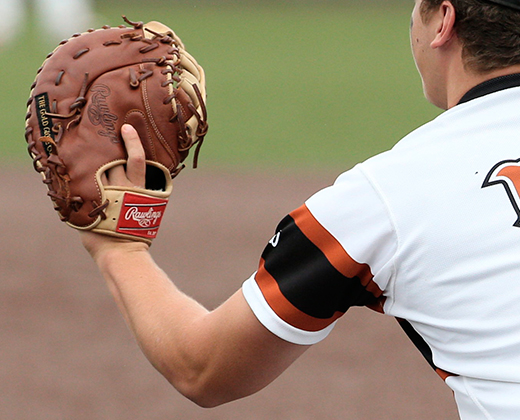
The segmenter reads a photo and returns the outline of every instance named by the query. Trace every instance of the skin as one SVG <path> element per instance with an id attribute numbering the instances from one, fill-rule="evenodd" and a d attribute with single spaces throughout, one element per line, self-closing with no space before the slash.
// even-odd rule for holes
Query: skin
<path id="1" fill-rule="evenodd" d="M 146 244 L 117 239 L 89 232 L 80 232 L 82 242 L 98 266 L 122 314 L 144 353 L 155 367 L 180 392 L 201 406 L 211 407 L 252 394 L 269 384 L 307 350 L 307 346 L 295 345 L 278 338 L 261 325 L 247 304 L 240 290 L 215 310 L 209 311 L 179 290 L 174 283 L 154 262 Z M 412 15 L 410 34 L 412 53 L 421 78 L 426 99 L 444 110 L 453 107 L 468 90 L 479 83 L 496 76 L 520 71 L 519 66 L 484 74 L 477 74 L 466 69 L 462 59 L 462 47 L 455 31 L 455 11 L 450 1 L 444 1 L 425 22 L 419 11 L 422 0 L 416 0 Z M 145 155 L 136 131 L 130 125 L 124 125 L 121 130 L 128 157 L 126 173 L 122 166 L 111 169 L 102 180 L 105 184 L 145 188 Z"/>

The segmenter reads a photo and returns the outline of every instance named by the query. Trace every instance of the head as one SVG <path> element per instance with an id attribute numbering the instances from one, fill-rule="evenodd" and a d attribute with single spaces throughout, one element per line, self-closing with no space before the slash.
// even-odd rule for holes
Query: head
<path id="1" fill-rule="evenodd" d="M 504 69 L 513 65 L 520 65 L 520 0 L 448 0 L 452 4 L 455 14 L 454 30 L 462 47 L 462 60 L 466 70 L 478 74 L 485 74 L 495 70 Z M 427 23 L 432 16 L 447 0 L 420 0 L 419 12 L 423 22 Z"/>

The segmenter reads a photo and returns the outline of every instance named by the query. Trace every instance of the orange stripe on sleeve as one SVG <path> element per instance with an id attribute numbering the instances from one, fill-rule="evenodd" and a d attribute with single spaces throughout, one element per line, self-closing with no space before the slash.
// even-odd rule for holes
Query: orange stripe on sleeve
<path id="1" fill-rule="evenodd" d="M 336 311 L 334 315 L 330 318 L 324 319 L 316 318 L 308 315 L 301 311 L 289 302 L 282 293 L 275 279 L 267 271 L 264 266 L 265 261 L 261 259 L 258 271 L 255 277 L 257 283 L 264 297 L 271 308 L 279 317 L 289 324 L 297 328 L 308 331 L 318 331 L 324 329 L 340 317 L 344 313 Z"/>
<path id="2" fill-rule="evenodd" d="M 352 259 L 342 246 L 316 219 L 309 210 L 305 204 L 290 213 L 296 224 L 306 237 L 318 247 L 324 254 L 330 263 L 343 275 L 349 278 L 358 277 L 365 288 L 377 298 L 382 295 L 382 291 L 373 280 L 373 275 L 368 265 L 359 263 Z"/>

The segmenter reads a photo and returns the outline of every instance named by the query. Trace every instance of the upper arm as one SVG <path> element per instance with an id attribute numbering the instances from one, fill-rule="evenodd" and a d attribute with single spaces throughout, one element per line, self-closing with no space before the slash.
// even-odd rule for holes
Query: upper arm
<path id="1" fill-rule="evenodd" d="M 213 335 L 212 346 L 212 351 L 207 353 L 210 358 L 204 375 L 208 375 L 208 380 L 204 381 L 210 389 L 199 390 L 210 398 L 204 405 L 210 406 L 240 398 L 251 394 L 261 389 L 270 383 L 291 365 L 309 347 L 291 343 L 276 336 L 268 330 L 261 324 L 253 313 L 245 299 L 240 289 L 219 307 L 205 316 L 200 328 L 204 329 L 208 334 Z"/>

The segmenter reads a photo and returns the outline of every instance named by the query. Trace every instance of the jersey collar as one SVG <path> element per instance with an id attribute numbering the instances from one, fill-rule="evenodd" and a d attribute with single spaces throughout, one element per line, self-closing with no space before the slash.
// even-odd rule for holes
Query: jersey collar
<path id="1" fill-rule="evenodd" d="M 514 87 L 520 86 L 520 74 L 509 74 L 488 80 L 474 87 L 467 92 L 461 99 L 457 104 L 461 104 L 469 101 L 486 95 L 492 93 L 502 90 Z"/>

